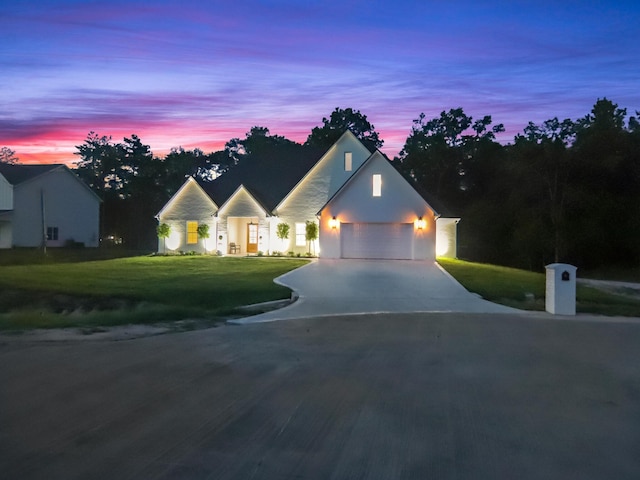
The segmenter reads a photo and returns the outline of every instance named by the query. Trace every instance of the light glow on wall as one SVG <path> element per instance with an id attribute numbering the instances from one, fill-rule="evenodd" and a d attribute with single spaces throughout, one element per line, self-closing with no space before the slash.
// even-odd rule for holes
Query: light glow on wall
<path id="1" fill-rule="evenodd" d="M 166 248 L 170 250 L 176 250 L 180 245 L 180 232 L 178 232 L 172 229 L 172 230 L 168 238 L 166 238 L 165 243 Z"/>
<path id="2" fill-rule="evenodd" d="M 210 253 L 211 252 L 216 249 L 216 243 L 215 238 L 208 238 L 204 239 L 204 244 L 206 251 Z"/>

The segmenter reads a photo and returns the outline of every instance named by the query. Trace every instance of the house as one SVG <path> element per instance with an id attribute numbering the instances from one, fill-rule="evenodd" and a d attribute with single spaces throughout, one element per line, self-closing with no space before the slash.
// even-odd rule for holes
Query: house
<path id="1" fill-rule="evenodd" d="M 159 239 L 158 252 L 181 251 L 219 251 L 225 254 L 233 253 L 246 254 L 282 252 L 304 253 L 310 251 L 324 258 L 432 259 L 437 255 L 456 257 L 456 218 L 442 216 L 410 180 L 404 178 L 380 151 L 370 152 L 351 131 L 346 131 L 328 151 L 319 152 L 296 144 L 278 152 L 278 158 L 246 160 L 212 182 L 199 182 L 190 177 L 156 216 L 160 224 L 166 223 L 170 228 L 170 237 Z M 306 222 L 315 222 L 318 226 L 319 238 L 310 245 L 305 238 Z M 289 238 L 282 240 L 277 237 L 277 225 L 284 222 L 290 226 Z M 199 238 L 197 231 L 200 224 L 209 224 L 210 238 Z"/>
<path id="2" fill-rule="evenodd" d="M 70 241 L 84 244 L 89 247 L 97 247 L 99 243 L 99 217 L 101 200 L 90 188 L 67 167 L 61 164 L 33 164 L 29 165 L 0 163 L 0 248 L 23 247 L 40 247 L 46 239 L 46 246 L 55 247 L 63 246 Z"/>

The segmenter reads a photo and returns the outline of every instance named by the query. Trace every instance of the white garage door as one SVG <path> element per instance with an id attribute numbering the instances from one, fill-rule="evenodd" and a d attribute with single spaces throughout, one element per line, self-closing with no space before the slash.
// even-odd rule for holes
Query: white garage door
<path id="1" fill-rule="evenodd" d="M 341 243 L 341 258 L 402 259 L 412 259 L 413 245 L 413 224 L 391 223 L 345 223 L 340 225 Z"/>

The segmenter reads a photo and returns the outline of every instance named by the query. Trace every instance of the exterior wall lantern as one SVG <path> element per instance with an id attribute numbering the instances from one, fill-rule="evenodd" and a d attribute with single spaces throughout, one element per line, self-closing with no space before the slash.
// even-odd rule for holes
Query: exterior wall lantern
<path id="1" fill-rule="evenodd" d="M 415 224 L 417 229 L 422 230 L 426 228 L 426 220 L 421 216 L 416 220 Z"/>
<path id="2" fill-rule="evenodd" d="M 334 215 L 329 221 L 329 227 L 332 229 L 337 229 L 339 222 Z"/>

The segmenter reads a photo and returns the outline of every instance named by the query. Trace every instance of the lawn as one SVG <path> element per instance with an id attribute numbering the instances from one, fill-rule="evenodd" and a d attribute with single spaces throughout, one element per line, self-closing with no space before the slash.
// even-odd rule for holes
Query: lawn
<path id="1" fill-rule="evenodd" d="M 230 314 L 239 306 L 290 297 L 290 290 L 273 283 L 273 278 L 307 263 L 305 259 L 273 258 L 236 258 L 205 256 L 138 256 L 97 261 L 86 261 L 71 263 L 48 263 L 2 266 L 0 278 L 0 328 L 54 327 L 84 325 L 110 325 L 128 323 L 146 323 L 195 317 L 214 318 Z"/>
<path id="2" fill-rule="evenodd" d="M 439 258 L 438 263 L 463 285 L 466 289 L 480 295 L 487 300 L 521 309 L 532 310 L 545 310 L 545 274 L 494 265 L 476 263 L 458 260 Z M 576 312 L 640 317 L 640 300 L 626 296 L 614 294 L 578 284 L 576 296 Z"/>

